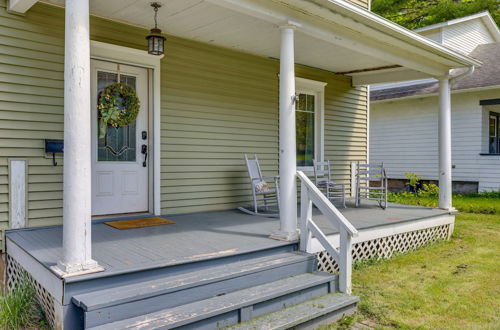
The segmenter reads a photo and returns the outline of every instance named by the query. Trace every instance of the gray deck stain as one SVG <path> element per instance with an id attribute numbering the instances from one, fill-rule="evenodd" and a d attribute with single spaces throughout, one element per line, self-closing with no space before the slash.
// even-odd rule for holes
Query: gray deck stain
<path id="1" fill-rule="evenodd" d="M 92 228 L 92 257 L 107 270 L 96 276 L 107 276 L 135 269 L 148 269 L 249 252 L 286 245 L 290 243 L 268 239 L 269 234 L 279 229 L 279 219 L 258 217 L 244 214 L 236 210 L 168 216 L 164 216 L 177 224 L 124 230 L 119 230 L 101 223 L 93 223 Z M 383 210 L 372 203 L 364 202 L 360 208 L 349 207 L 340 210 L 357 229 L 376 227 L 417 220 L 447 214 L 446 211 L 435 209 L 397 205 L 391 205 L 387 210 Z M 62 226 L 10 231 L 6 236 L 48 268 L 56 263 L 62 255 Z M 328 235 L 338 232 L 316 209 L 313 216 L 320 228 Z"/>

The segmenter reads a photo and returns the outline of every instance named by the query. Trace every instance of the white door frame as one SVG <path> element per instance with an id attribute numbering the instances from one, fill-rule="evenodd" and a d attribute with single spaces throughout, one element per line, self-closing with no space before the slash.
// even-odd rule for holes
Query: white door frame
<path id="1" fill-rule="evenodd" d="M 145 51 L 91 40 L 90 45 L 90 53 L 92 59 L 117 62 L 123 64 L 148 68 L 152 70 L 152 84 L 150 92 L 152 95 L 152 101 L 150 107 L 150 117 L 152 121 L 152 142 L 150 142 L 151 148 L 150 153 L 152 161 L 152 172 L 150 176 L 150 187 L 153 197 L 149 212 L 157 215 L 161 215 L 161 201 L 160 186 L 161 182 L 160 161 L 160 122 L 161 118 L 160 113 L 160 62 L 163 56 L 150 55 Z"/>

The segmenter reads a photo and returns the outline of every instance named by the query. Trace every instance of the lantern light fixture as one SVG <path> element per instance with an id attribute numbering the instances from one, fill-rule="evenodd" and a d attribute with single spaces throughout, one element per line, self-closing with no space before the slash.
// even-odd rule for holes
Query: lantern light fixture
<path id="1" fill-rule="evenodd" d="M 154 10 L 154 15 L 155 27 L 150 30 L 150 34 L 146 38 L 148 42 L 148 53 L 154 55 L 164 55 L 164 45 L 166 38 L 161 35 L 161 30 L 157 26 L 157 19 L 158 9 L 162 6 L 161 3 L 155 2 L 151 2 L 151 6 Z"/>

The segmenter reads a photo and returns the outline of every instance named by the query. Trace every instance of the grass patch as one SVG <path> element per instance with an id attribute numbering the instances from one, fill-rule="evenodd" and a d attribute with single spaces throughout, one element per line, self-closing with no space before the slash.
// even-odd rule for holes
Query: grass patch
<path id="1" fill-rule="evenodd" d="M 18 284 L 14 289 L 9 291 L 5 290 L 0 293 L 0 329 L 37 329 L 47 327 L 43 315 L 35 297 L 35 289 L 26 276 L 20 280 Z"/>
<path id="2" fill-rule="evenodd" d="M 500 215 L 468 214 L 456 216 L 455 231 L 450 241 L 441 242 L 421 248 L 414 252 L 397 256 L 389 260 L 378 262 L 371 261 L 358 265 L 353 273 L 353 294 L 361 297 L 357 314 L 322 329 L 348 329 L 357 322 L 369 319 L 375 321 L 380 328 L 417 329 L 498 329 L 500 322 L 500 262 L 498 257 L 500 244 Z"/>
<path id="3" fill-rule="evenodd" d="M 489 192 L 485 193 L 463 194 L 453 194 L 453 205 L 458 211 L 468 213 L 491 214 L 500 214 L 500 192 Z M 402 204 L 417 205 L 432 207 L 438 207 L 438 196 L 419 196 L 418 198 L 412 193 L 404 192 L 402 193 L 389 193 L 388 197 L 390 202 Z"/>
<path id="4" fill-rule="evenodd" d="M 450 241 L 444 241 L 424 246 L 411 253 L 398 255 L 389 260 L 378 261 L 374 258 L 354 264 L 353 279 L 353 294 L 361 297 L 357 313 L 321 329 L 348 329 L 358 322 L 366 320 L 374 321 L 382 329 L 392 328 L 403 329 L 500 329 L 500 258 L 500 192 L 454 195 L 453 206 L 463 213 L 456 216 L 455 229 Z M 437 196 L 416 195 L 412 193 L 390 193 L 390 200 L 396 203 L 436 207 L 438 202 Z"/>

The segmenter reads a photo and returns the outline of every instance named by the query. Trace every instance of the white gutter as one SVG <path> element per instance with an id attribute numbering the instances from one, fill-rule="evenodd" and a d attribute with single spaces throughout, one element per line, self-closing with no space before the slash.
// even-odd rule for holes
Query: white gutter
<path id="1" fill-rule="evenodd" d="M 450 78 L 449 83 L 450 81 L 450 85 L 451 85 L 461 80 L 474 73 L 475 69 L 475 65 L 468 67 L 467 71 L 457 76 Z"/>

